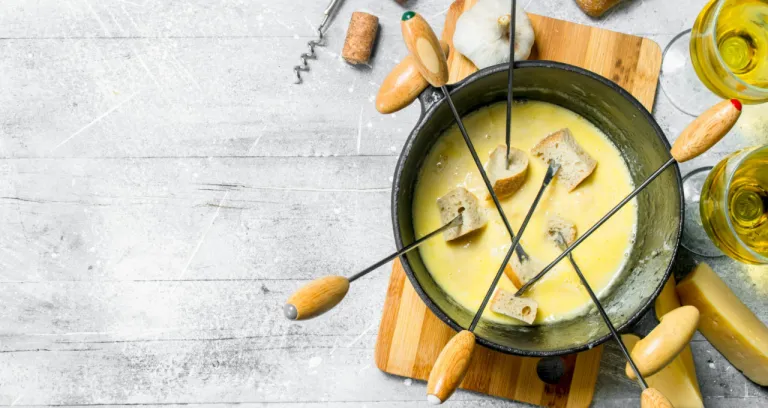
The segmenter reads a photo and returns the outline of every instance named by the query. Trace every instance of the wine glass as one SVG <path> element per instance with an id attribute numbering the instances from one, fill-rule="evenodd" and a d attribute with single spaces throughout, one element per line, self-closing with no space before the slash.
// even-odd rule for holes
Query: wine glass
<path id="1" fill-rule="evenodd" d="M 710 170 L 703 183 L 699 198 L 700 225 L 692 217 L 686 216 L 684 247 L 703 245 L 692 250 L 697 252 L 711 243 L 725 254 L 738 261 L 751 264 L 768 264 L 768 145 L 743 149 L 728 156 Z M 705 172 L 698 169 L 693 177 L 698 177 Z M 712 241 L 704 242 L 707 236 Z"/>
<path id="2" fill-rule="evenodd" d="M 768 0 L 711 0 L 699 14 L 693 28 L 677 35 L 665 49 L 660 80 L 663 91 L 678 109 L 692 116 L 697 116 L 722 99 L 738 99 L 747 105 L 768 102 Z"/>
<path id="3" fill-rule="evenodd" d="M 722 99 L 737 99 L 746 104 L 756 104 L 768 102 L 768 0 L 711 0 L 700 12 L 692 29 L 684 31 L 676 36 L 664 51 L 660 81 L 662 89 L 673 105 L 686 114 L 697 116 Z M 723 251 L 715 238 L 710 240 L 701 221 L 707 216 L 701 212 L 699 199 L 705 192 L 705 181 L 712 167 L 697 169 L 685 176 L 683 185 L 686 198 L 686 216 L 683 240 L 683 246 L 696 254 L 707 257 L 723 256 Z"/>

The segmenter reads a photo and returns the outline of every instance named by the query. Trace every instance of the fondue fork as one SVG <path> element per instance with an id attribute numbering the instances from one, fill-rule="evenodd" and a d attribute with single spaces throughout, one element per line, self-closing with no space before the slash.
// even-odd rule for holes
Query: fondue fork
<path id="1" fill-rule="evenodd" d="M 319 316 L 336 306 L 345 296 L 349 288 L 349 284 L 362 277 L 388 262 L 418 247 L 429 239 L 451 227 L 462 225 L 463 221 L 461 208 L 458 215 L 451 221 L 401 249 L 348 278 L 341 276 L 333 275 L 313 280 L 295 292 L 288 300 L 284 306 L 284 315 L 290 320 L 304 320 Z"/>
<path id="2" fill-rule="evenodd" d="M 436 88 L 440 88 L 444 95 L 464 140 L 470 152 L 474 162 L 509 234 L 511 239 L 515 240 L 515 234 L 506 216 L 474 146 L 470 139 L 459 113 L 454 104 L 449 91 L 446 86 L 449 74 L 447 62 L 445 56 L 434 32 L 422 16 L 412 11 L 407 11 L 402 15 L 401 29 L 407 47 L 416 62 L 416 67 L 429 84 Z M 513 245 L 521 263 L 528 261 L 529 257 L 520 245 Z"/>
<path id="3" fill-rule="evenodd" d="M 665 405 L 671 407 L 671 404 L 661 392 L 654 388 L 649 387 L 630 354 L 626 346 L 608 316 L 605 310 L 581 271 L 579 267 L 576 263 L 572 253 L 568 253 L 568 258 L 571 264 L 598 311 L 612 335 L 618 344 L 628 363 L 635 375 L 642 389 L 641 403 L 643 407 L 648 406 L 653 406 L 664 407 Z M 679 327 L 684 325 L 681 319 L 689 319 L 687 314 L 678 312 L 674 315 L 668 316 L 672 319 L 665 319 L 664 323 L 669 326 L 674 326 Z M 556 243 L 561 250 L 567 248 L 567 242 L 560 231 L 556 231 L 554 238 Z M 694 330 L 689 330 L 690 335 L 684 342 L 685 345 L 689 342 L 695 331 L 695 324 L 691 325 L 689 321 L 688 326 L 692 326 Z M 674 345 L 666 344 L 661 346 L 674 347 Z M 680 352 L 674 352 L 675 356 Z"/>
<path id="4" fill-rule="evenodd" d="M 516 292 L 515 296 L 520 296 L 554 267 L 588 237 L 667 169 L 676 163 L 682 163 L 692 159 L 704 153 L 726 135 L 735 124 L 741 114 L 742 105 L 737 99 L 723 101 L 710 108 L 686 127 L 675 142 L 670 152 L 672 157 L 612 209 L 541 271 L 527 282 Z"/>
<path id="5" fill-rule="evenodd" d="M 430 373 L 427 390 L 428 400 L 431 404 L 440 404 L 449 398 L 462 381 L 467 370 L 473 354 L 475 342 L 475 336 L 473 332 L 479 322 L 486 307 L 496 287 L 513 252 L 518 245 L 527 225 L 545 190 L 561 166 L 556 161 L 551 161 L 539 190 L 521 225 L 518 235 L 513 240 L 512 245 L 508 251 L 469 327 L 455 335 L 442 350 Z"/>
<path id="6" fill-rule="evenodd" d="M 522 223 L 517 235 L 513 240 L 511 246 L 506 255 L 489 288 L 470 325 L 467 330 L 470 332 L 474 331 L 503 273 L 505 268 L 509 261 L 515 248 L 519 246 L 522 235 L 526 228 L 546 188 L 550 183 L 560 168 L 559 162 L 551 161 L 541 185 Z"/>
<path id="7" fill-rule="evenodd" d="M 428 398 L 431 403 L 442 403 L 455 391 L 466 373 L 474 349 L 475 339 L 474 331 L 513 252 L 516 250 L 522 264 L 528 257 L 519 245 L 523 233 L 544 191 L 556 174 L 560 167 L 558 162 L 550 162 L 542 184 L 521 226 L 519 233 L 515 235 L 468 134 L 446 86 L 448 79 L 448 69 L 447 62 L 434 32 L 424 18 L 411 10 L 403 14 L 401 26 L 405 42 L 422 76 L 434 87 L 441 89 L 456 121 L 457 125 L 498 211 L 503 222 L 512 239 L 512 244 L 505 257 L 468 329 L 457 334 L 444 348 L 430 374 L 428 385 Z"/>
<path id="8" fill-rule="evenodd" d="M 465 128 L 458 112 L 445 85 L 448 79 L 447 61 L 434 33 L 425 20 L 416 13 L 410 11 L 403 14 L 403 33 L 407 46 L 417 61 L 417 67 L 430 84 L 441 89 L 444 94 L 470 152 L 506 228 L 513 242 L 503 264 L 494 281 L 494 288 L 500 277 L 514 249 L 521 263 L 528 261 L 529 257 L 519 244 L 520 236 L 516 236 L 504 212 Z M 461 222 L 461 214 L 447 224 L 349 278 L 341 276 L 328 276 L 314 280 L 301 288 L 290 297 L 284 307 L 285 316 L 291 320 L 303 320 L 318 316 L 333 308 L 344 298 L 351 282 L 363 276 L 387 262 L 412 250 L 431 237 L 448 228 L 455 222 Z M 534 202 L 531 213 L 544 190 L 560 167 L 549 166 L 545 181 Z M 428 47 L 415 46 L 417 40 L 426 39 L 429 46 L 437 46 L 440 52 L 431 55 L 430 51 L 436 51 Z M 521 234 L 530 217 L 530 212 L 521 228 Z M 482 307 L 488 303 L 487 295 Z M 472 329 L 478 322 L 473 321 Z"/>
<path id="9" fill-rule="evenodd" d="M 512 0 L 511 5 L 510 38 L 509 56 L 508 79 L 507 112 L 506 110 L 506 132 L 505 136 L 506 148 L 506 169 L 509 170 L 509 162 L 511 135 L 511 120 L 513 97 L 514 60 L 514 51 L 516 28 L 516 0 Z"/>
<path id="10" fill-rule="evenodd" d="M 571 264 L 598 311 L 609 329 L 612 335 L 620 347 L 625 357 L 636 376 L 643 390 L 648 388 L 646 381 L 640 373 L 626 346 L 623 342 L 615 327 L 610 320 L 605 310 L 581 271 L 579 267 L 576 263 L 572 253 L 568 253 L 568 258 Z M 554 238 L 556 243 L 561 250 L 567 248 L 567 242 L 560 231 L 556 231 Z"/>

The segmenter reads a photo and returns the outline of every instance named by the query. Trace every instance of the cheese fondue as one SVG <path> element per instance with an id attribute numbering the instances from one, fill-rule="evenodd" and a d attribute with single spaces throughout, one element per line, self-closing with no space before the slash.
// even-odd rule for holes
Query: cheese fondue
<path id="1" fill-rule="evenodd" d="M 555 214 L 573 222 L 581 235 L 633 189 L 633 184 L 625 162 L 617 149 L 602 132 L 584 118 L 562 107 L 539 101 L 528 101 L 513 104 L 511 145 L 529 154 L 528 176 L 522 188 L 512 196 L 501 200 L 504 211 L 516 233 L 537 192 L 547 168 L 546 163 L 530 154 L 530 149 L 543 137 L 562 128 L 569 128 L 576 140 L 598 163 L 594 173 L 570 193 L 556 178 L 546 190 L 520 242 L 527 253 L 546 265 L 562 252 L 547 236 L 547 220 Z M 436 199 L 460 185 L 475 194 L 488 214 L 489 221 L 485 228 L 451 243 L 437 236 L 418 248 L 422 258 L 433 278 L 453 300 L 474 313 L 481 302 L 511 244 L 511 240 L 492 201 L 486 199 L 486 188 L 457 127 L 453 125 L 439 139 L 424 160 L 414 194 L 413 209 L 416 237 L 424 236 L 441 225 Z M 637 208 L 634 202 L 625 207 L 580 245 L 574 252 L 575 259 L 598 296 L 608 290 L 622 269 L 632 247 L 637 217 Z M 572 317 L 584 311 L 591 301 L 566 258 L 527 292 L 526 296 L 538 302 L 539 308 L 535 324 L 545 324 Z M 498 103 L 478 110 L 462 119 L 480 157 L 485 162 L 494 148 L 505 143 L 506 103 Z M 492 312 L 487 308 L 483 318 L 505 323 L 520 323 L 515 320 Z M 503 275 L 498 287 L 514 292 L 516 287 Z"/>

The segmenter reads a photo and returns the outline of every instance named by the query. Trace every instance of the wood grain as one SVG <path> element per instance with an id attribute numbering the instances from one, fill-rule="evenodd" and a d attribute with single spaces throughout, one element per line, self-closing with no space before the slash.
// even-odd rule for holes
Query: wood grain
<path id="1" fill-rule="evenodd" d="M 641 408 L 673 408 L 672 404 L 669 401 L 666 397 L 657 390 L 653 388 L 647 388 L 642 392 L 641 397 Z"/>
<path id="2" fill-rule="evenodd" d="M 582 67 L 599 74 L 615 82 L 629 91 L 650 111 L 655 99 L 656 86 L 660 71 L 662 53 L 658 44 L 648 39 L 528 13 L 535 33 L 535 42 L 530 59 L 558 61 Z M 449 83 L 454 83 L 477 71 L 476 66 L 464 56 L 454 50 L 452 38 L 455 30 L 455 23 L 461 13 L 470 8 L 477 0 L 458 0 L 452 4 L 447 13 L 445 26 L 441 38 L 451 47 L 448 59 L 449 69 Z"/>
<path id="3" fill-rule="evenodd" d="M 401 25 L 403 38 L 410 53 L 413 56 L 419 71 L 422 75 L 432 86 L 439 87 L 445 85 L 448 80 L 448 67 L 447 62 L 442 51 L 442 47 L 429 23 L 420 15 L 416 14 L 406 19 L 409 12 L 404 15 Z"/>
<path id="4" fill-rule="evenodd" d="M 286 312 L 286 317 L 293 320 L 304 320 L 316 317 L 330 310 L 343 300 L 349 289 L 350 282 L 346 277 L 340 276 L 326 276 L 312 281 L 303 286 L 291 295 L 285 304 L 290 310 Z"/>
<path id="5" fill-rule="evenodd" d="M 664 315 L 659 325 L 647 336 L 638 342 L 632 351 L 631 355 L 640 373 L 644 377 L 653 375 L 669 364 L 689 343 L 696 331 L 699 319 L 699 312 L 694 306 L 682 306 Z M 634 372 L 627 362 L 625 370 L 628 377 L 633 380 L 637 378 Z"/>
<path id="6" fill-rule="evenodd" d="M 476 345 L 476 339 L 475 334 L 467 330 L 463 330 L 455 335 L 446 345 L 439 355 L 430 373 L 428 381 L 427 390 L 428 397 L 433 399 L 429 402 L 436 402 L 441 403 L 446 401 L 455 391 L 464 379 L 472 359 Z M 491 361 L 487 361 L 482 365 L 490 365 Z"/>
<path id="7" fill-rule="evenodd" d="M 591 403 L 602 353 L 602 346 L 591 350 L 564 358 L 568 371 L 558 384 L 552 385 L 546 384 L 539 379 L 536 373 L 537 358 L 526 358 L 495 352 L 481 346 L 477 346 L 460 388 L 548 407 L 587 407 Z M 456 334 L 426 307 L 408 281 L 398 259 L 394 264 L 375 351 L 376 366 L 387 373 L 423 380 L 427 380 L 441 350 Z M 574 392 L 573 388 L 578 388 L 579 392 Z"/>
<path id="8" fill-rule="evenodd" d="M 415 57 L 409 54 L 399 63 L 393 68 L 381 84 L 376 99 L 376 109 L 383 114 L 387 114 L 396 112 L 404 108 L 413 102 L 429 84 L 419 71 Z M 440 41 L 443 53 L 447 58 L 448 50 L 448 45 L 445 41 Z"/>
<path id="9" fill-rule="evenodd" d="M 733 128 L 741 114 L 741 106 L 738 101 L 724 100 L 703 113 L 690 124 L 684 130 L 674 144 L 671 150 L 672 156 L 679 162 L 684 162 L 692 159 L 702 154 L 708 150 L 718 142 Z"/>
<path id="10" fill-rule="evenodd" d="M 560 61 L 591 70 L 616 82 L 634 94 L 648 110 L 652 110 L 661 61 L 661 51 L 657 44 L 650 40 L 541 16 L 529 13 L 536 37 L 532 58 Z M 525 358 L 499 353 L 477 346 L 461 388 L 547 407 L 586 407 L 591 404 L 603 347 L 564 357 L 568 371 L 559 384 L 551 385 L 543 383 L 536 374 L 537 358 Z M 376 347 L 376 365 L 383 371 L 393 374 L 426 380 L 441 350 L 455 333 L 427 309 L 407 280 L 400 262 L 395 260 Z M 448 10 L 441 40 L 449 44 L 448 69 L 448 83 L 454 83 L 477 71 L 476 67 L 462 55 L 454 50 L 452 38 L 457 18 L 474 4 L 474 0 L 453 2 Z"/>

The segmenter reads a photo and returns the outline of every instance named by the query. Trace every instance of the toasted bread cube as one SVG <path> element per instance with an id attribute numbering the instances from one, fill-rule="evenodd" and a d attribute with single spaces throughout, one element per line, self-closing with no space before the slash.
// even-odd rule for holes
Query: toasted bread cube
<path id="1" fill-rule="evenodd" d="M 485 166 L 485 169 L 489 179 L 498 198 L 504 198 L 512 195 L 522 187 L 526 179 L 529 161 L 527 154 L 523 151 L 515 148 L 510 148 L 510 153 L 505 161 L 506 150 L 506 146 L 502 145 L 494 149 L 490 154 L 489 159 Z M 487 193 L 486 199 L 491 199 L 490 193 Z M 507 169 L 507 162 L 510 164 Z"/>
<path id="2" fill-rule="evenodd" d="M 548 220 L 547 229 L 548 237 L 557 244 L 556 238 L 558 232 L 562 235 L 565 242 L 568 245 L 572 244 L 575 240 L 577 236 L 576 226 L 570 221 L 558 216 L 553 216 Z"/>
<path id="3" fill-rule="evenodd" d="M 451 191 L 437 200 L 437 204 L 440 212 L 441 221 L 444 225 L 450 222 L 459 214 L 461 214 L 462 223 L 445 230 L 443 233 L 445 241 L 451 241 L 483 227 L 487 224 L 487 217 L 483 208 L 480 207 L 476 196 L 464 188 L 460 187 Z"/>
<path id="4" fill-rule="evenodd" d="M 536 317 L 538 305 L 535 301 L 529 298 L 517 297 L 512 293 L 498 288 L 491 302 L 491 309 L 492 311 L 524 322 L 528 324 L 532 324 Z"/>
<path id="5" fill-rule="evenodd" d="M 565 186 L 571 192 L 588 177 L 595 169 L 597 165 L 597 161 L 590 156 L 576 141 L 568 128 L 564 128 L 547 136 L 537 143 L 531 150 L 534 155 L 541 158 L 548 163 L 552 161 L 557 162 L 561 166 L 558 172 L 558 178 Z"/>

